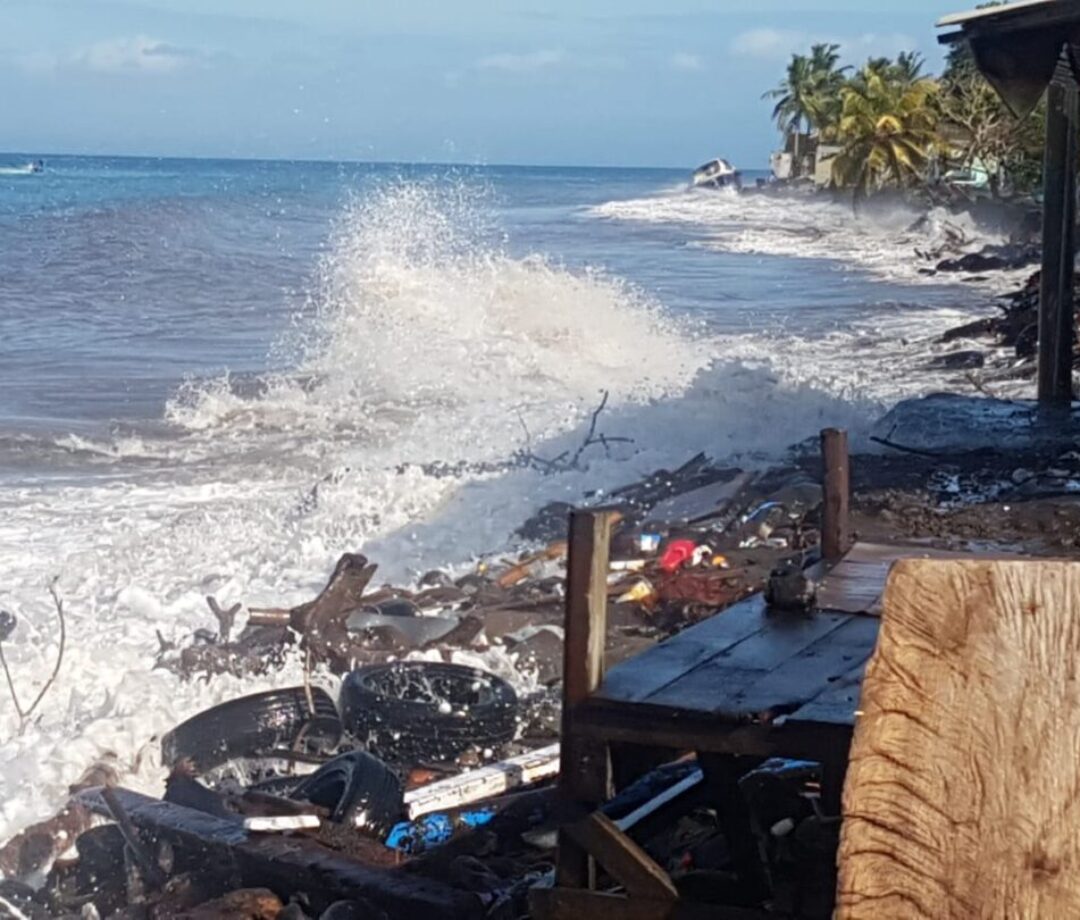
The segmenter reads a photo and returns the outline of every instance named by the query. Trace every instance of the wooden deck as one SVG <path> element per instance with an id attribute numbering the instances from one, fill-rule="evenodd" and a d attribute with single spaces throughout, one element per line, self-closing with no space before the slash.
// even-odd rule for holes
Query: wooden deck
<path id="1" fill-rule="evenodd" d="M 601 740 L 717 752 L 826 758 L 848 744 L 857 713 L 862 675 L 877 641 L 881 597 L 890 565 L 901 558 L 969 558 L 968 554 L 946 552 L 924 547 L 859 543 L 821 580 L 816 610 L 806 614 L 770 610 L 758 594 L 613 668 L 590 698 L 575 707 L 575 728 Z"/>

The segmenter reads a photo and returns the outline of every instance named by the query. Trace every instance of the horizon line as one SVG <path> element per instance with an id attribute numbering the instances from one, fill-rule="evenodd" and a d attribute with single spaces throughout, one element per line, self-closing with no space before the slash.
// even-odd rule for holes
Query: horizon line
<path id="1" fill-rule="evenodd" d="M 693 171 L 697 166 L 643 165 L 606 165 L 574 163 L 480 162 L 424 160 L 382 159 L 350 159 L 346 158 L 269 156 L 112 153 L 32 152 L 13 150 L 0 152 L 1 157 L 26 157 L 32 159 L 43 159 L 64 157 L 159 160 L 192 160 L 242 162 L 275 162 L 388 166 L 462 167 L 476 169 L 521 168 L 544 169 L 605 169 Z M 767 167 L 745 167 L 744 170 L 767 171 Z"/>

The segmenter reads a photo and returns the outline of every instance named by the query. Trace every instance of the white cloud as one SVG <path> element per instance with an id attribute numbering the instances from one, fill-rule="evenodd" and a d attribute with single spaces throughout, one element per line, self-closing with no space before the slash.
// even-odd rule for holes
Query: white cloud
<path id="1" fill-rule="evenodd" d="M 164 73 L 175 71 L 198 60 L 200 54 L 187 49 L 182 49 L 143 35 L 127 38 L 117 38 L 98 42 L 77 52 L 72 58 L 72 63 L 97 73 L 129 73 L 133 72 Z"/>
<path id="2" fill-rule="evenodd" d="M 198 49 L 181 47 L 143 35 L 103 40 L 65 53 L 39 51 L 20 54 L 11 58 L 15 65 L 30 75 L 42 76 L 64 71 L 78 71 L 102 74 L 133 74 L 170 73 L 185 68 L 212 64 L 225 55 Z"/>
<path id="3" fill-rule="evenodd" d="M 553 67 L 562 63 L 565 57 L 562 51 L 556 50 L 538 50 L 533 52 L 519 53 L 503 52 L 484 57 L 477 61 L 475 65 L 480 70 L 497 70 L 506 72 L 521 73 L 535 72 Z"/>
<path id="4" fill-rule="evenodd" d="M 669 62 L 672 69 L 681 71 L 696 72 L 703 71 L 705 67 L 704 63 L 698 55 L 686 52 L 677 52 L 671 56 Z"/>
<path id="5" fill-rule="evenodd" d="M 843 36 L 814 34 L 800 31 L 769 28 L 759 28 L 742 32 L 733 38 L 730 44 L 731 51 L 742 56 L 770 59 L 782 59 L 793 53 L 806 53 L 815 43 L 834 43 L 840 45 L 841 54 L 846 62 L 859 64 L 867 57 L 883 55 L 891 56 L 903 51 L 916 50 L 919 46 L 918 39 L 902 33 L 866 33 L 855 36 Z"/>

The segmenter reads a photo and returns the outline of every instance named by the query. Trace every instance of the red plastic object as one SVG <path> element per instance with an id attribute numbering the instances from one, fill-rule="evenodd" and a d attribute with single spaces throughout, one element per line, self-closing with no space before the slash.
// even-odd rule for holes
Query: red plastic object
<path id="1" fill-rule="evenodd" d="M 693 540 L 682 539 L 673 541 L 667 545 L 659 563 L 661 570 L 670 573 L 677 571 L 691 559 L 696 548 L 696 544 Z"/>

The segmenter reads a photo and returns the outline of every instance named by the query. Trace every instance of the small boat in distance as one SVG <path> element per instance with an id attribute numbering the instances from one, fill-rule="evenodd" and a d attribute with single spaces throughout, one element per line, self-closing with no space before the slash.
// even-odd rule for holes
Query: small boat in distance
<path id="1" fill-rule="evenodd" d="M 739 187 L 741 178 L 739 172 L 725 159 L 717 158 L 701 166 L 694 171 L 692 178 L 692 187 L 724 188 L 729 187 Z"/>
<path id="2" fill-rule="evenodd" d="M 44 161 L 40 159 L 17 166 L 0 166 L 0 176 L 34 175 L 44 172 Z"/>

